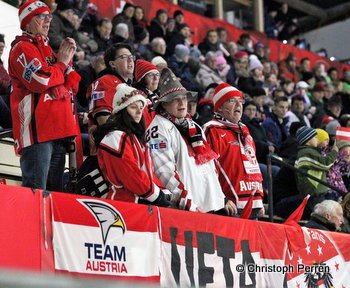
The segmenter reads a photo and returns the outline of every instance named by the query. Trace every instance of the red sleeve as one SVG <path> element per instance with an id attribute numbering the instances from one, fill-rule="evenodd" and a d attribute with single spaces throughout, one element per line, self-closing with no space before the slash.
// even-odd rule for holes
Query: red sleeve
<path id="1" fill-rule="evenodd" d="M 50 88 L 64 83 L 65 80 L 64 75 L 66 65 L 60 62 L 56 63 L 51 66 L 48 66 L 36 46 L 29 42 L 25 41 L 21 41 L 12 50 L 10 57 L 11 76 L 16 78 L 30 91 L 37 93 L 43 93 Z"/>
<path id="2" fill-rule="evenodd" d="M 152 202 L 159 196 L 159 187 L 153 183 L 151 176 L 139 167 L 139 162 L 135 154 L 136 153 L 129 137 L 125 136 L 121 145 L 120 151 L 115 151 L 110 147 L 101 143 L 99 149 L 99 153 L 101 153 L 107 176 L 110 182 L 118 186 L 118 183 L 122 184 L 125 189 Z"/>

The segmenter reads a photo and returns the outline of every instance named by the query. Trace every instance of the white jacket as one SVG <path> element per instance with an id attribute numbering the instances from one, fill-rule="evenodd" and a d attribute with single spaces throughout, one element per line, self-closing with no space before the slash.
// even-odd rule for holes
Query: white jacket
<path id="1" fill-rule="evenodd" d="M 184 139 L 174 124 L 167 119 L 159 115 L 156 115 L 149 127 L 146 133 L 146 140 L 149 144 L 152 160 L 153 158 L 155 173 L 165 186 L 173 195 L 173 201 L 182 209 L 195 211 L 197 207 L 204 212 L 215 211 L 224 208 L 224 195 L 221 188 L 215 166 L 214 159 L 202 165 L 195 164 L 195 158 L 189 155 L 188 147 Z"/>

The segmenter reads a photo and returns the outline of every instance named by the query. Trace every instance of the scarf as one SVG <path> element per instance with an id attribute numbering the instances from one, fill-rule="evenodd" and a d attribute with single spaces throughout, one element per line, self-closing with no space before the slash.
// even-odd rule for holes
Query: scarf
<path id="1" fill-rule="evenodd" d="M 250 135 L 248 127 L 240 121 L 237 123 L 230 122 L 218 113 L 214 113 L 214 119 L 220 123 L 224 125 L 229 129 L 237 134 L 238 141 L 240 146 L 241 158 L 243 161 L 243 165 L 246 173 L 250 181 L 257 181 L 262 182 L 262 177 L 258 163 L 255 153 L 255 146 L 254 141 L 251 135 Z"/>
<path id="2" fill-rule="evenodd" d="M 201 128 L 195 124 L 190 115 L 188 114 L 183 118 L 177 118 L 164 111 L 161 111 L 160 115 L 172 122 L 179 131 L 188 146 L 189 156 L 194 157 L 197 165 L 201 165 L 206 163 L 213 159 L 217 159 L 217 155 L 210 147 L 207 142 L 203 139 L 202 134 Z"/>

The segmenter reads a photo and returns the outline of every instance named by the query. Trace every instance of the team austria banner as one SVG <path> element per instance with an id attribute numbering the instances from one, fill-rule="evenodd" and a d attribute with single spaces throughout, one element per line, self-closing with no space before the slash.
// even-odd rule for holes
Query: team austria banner
<path id="1" fill-rule="evenodd" d="M 160 250 L 160 242 L 158 232 L 158 225 L 157 212 L 145 205 L 131 205 L 127 203 L 56 193 L 52 193 L 53 221 L 53 242 L 55 267 L 56 271 L 63 271 L 76 273 L 124 277 L 130 279 L 136 279 L 142 276 L 142 279 L 159 282 Z"/>

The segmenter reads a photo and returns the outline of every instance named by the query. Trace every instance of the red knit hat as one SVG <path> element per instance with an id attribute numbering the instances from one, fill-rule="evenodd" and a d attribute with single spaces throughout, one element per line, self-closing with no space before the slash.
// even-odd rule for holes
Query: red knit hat
<path id="1" fill-rule="evenodd" d="M 42 13 L 47 11 L 47 12 L 51 13 L 50 9 L 46 4 L 41 1 L 37 0 L 30 0 L 26 2 L 19 8 L 18 13 L 20 22 L 20 26 L 22 30 L 24 30 L 26 26 L 31 20 L 34 16 Z"/>
<path id="2" fill-rule="evenodd" d="M 234 59 L 240 59 L 244 57 L 248 57 L 249 56 L 247 52 L 243 51 L 239 51 L 234 54 Z"/>
<path id="3" fill-rule="evenodd" d="M 217 111 L 221 106 L 224 102 L 232 98 L 237 98 L 244 99 L 243 96 L 242 92 L 237 89 L 234 87 L 226 83 L 222 83 L 218 85 L 214 91 L 213 99 L 214 105 L 214 110 Z"/>
<path id="4" fill-rule="evenodd" d="M 142 59 L 138 59 L 137 61 L 136 59 L 135 70 L 135 81 L 138 82 L 147 74 L 151 72 L 159 72 L 158 68 L 154 65 L 151 63 L 147 61 Z"/>

